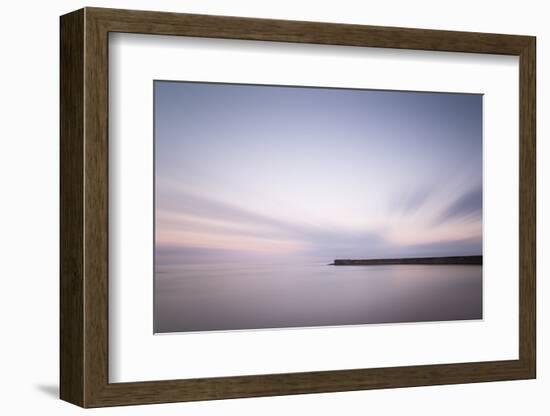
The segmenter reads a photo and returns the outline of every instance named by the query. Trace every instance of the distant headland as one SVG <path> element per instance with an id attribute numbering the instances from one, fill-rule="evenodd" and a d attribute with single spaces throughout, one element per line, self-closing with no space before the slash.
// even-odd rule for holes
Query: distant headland
<path id="1" fill-rule="evenodd" d="M 436 257 L 397 258 L 377 259 L 335 259 L 334 262 L 328 265 L 343 266 L 366 265 L 482 265 L 483 257 L 482 255 L 475 255 L 473 256 L 458 256 Z"/>

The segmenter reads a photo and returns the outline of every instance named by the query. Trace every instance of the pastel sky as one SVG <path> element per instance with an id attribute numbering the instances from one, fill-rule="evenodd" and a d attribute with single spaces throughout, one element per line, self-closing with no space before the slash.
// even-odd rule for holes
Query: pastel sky
<path id="1" fill-rule="evenodd" d="M 482 95 L 223 84 L 155 81 L 155 232 L 157 258 L 206 260 L 224 258 L 295 256 L 330 261 L 336 258 L 368 258 L 481 254 L 482 246 Z"/>

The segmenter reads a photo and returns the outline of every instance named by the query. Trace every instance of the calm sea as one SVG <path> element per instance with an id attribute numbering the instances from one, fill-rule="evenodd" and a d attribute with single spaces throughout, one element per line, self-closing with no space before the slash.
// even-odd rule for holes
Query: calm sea
<path id="1" fill-rule="evenodd" d="M 220 263 L 157 267 L 155 275 L 155 332 L 176 332 L 347 325 L 385 323 L 482 319 L 482 266 L 440 265 L 335 266 L 315 263 L 295 264 L 257 264 Z"/>

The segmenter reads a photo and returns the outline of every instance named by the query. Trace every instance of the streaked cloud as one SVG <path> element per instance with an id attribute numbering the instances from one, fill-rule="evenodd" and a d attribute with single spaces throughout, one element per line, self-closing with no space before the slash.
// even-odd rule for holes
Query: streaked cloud
<path id="1" fill-rule="evenodd" d="M 183 257 L 232 257 L 253 253 L 264 256 L 292 255 L 309 256 L 329 261 L 336 257 L 364 257 L 479 254 L 481 250 L 481 184 L 482 169 L 481 100 L 480 95 L 273 87 L 171 82 L 155 82 L 156 219 L 156 242 L 159 252 L 179 253 Z"/>
<path id="2" fill-rule="evenodd" d="M 480 184 L 474 188 L 463 193 L 447 207 L 438 219 L 443 222 L 466 218 L 481 219 L 483 199 L 482 190 L 482 186 Z"/>

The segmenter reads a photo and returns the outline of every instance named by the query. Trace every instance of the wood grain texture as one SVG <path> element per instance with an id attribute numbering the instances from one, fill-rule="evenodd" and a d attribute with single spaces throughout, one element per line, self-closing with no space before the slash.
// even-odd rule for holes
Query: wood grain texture
<path id="1" fill-rule="evenodd" d="M 520 196 L 519 217 L 519 235 L 520 241 L 519 250 L 520 310 L 519 334 L 520 342 L 520 359 L 529 370 L 531 377 L 536 378 L 536 41 L 533 37 L 528 45 L 523 49 L 520 55 L 520 101 L 519 105 L 520 123 L 520 171 L 519 190 Z"/>
<path id="2" fill-rule="evenodd" d="M 84 161 L 83 153 L 84 123 L 84 80 L 83 76 L 84 62 L 84 11 L 78 11 L 61 19 L 60 27 L 60 198 L 60 397 L 65 400 L 83 406 L 83 379 L 85 372 L 83 355 L 84 345 L 84 321 L 83 306 L 84 302 L 83 275 L 84 236 L 83 221 L 84 214 L 83 207 L 84 188 L 83 183 Z"/>
<path id="3" fill-rule="evenodd" d="M 85 42 L 86 48 L 84 54 L 86 64 L 84 69 L 85 89 L 84 97 L 85 101 L 84 152 L 85 163 L 84 184 L 86 190 L 84 200 L 85 219 L 84 224 L 85 241 L 84 274 L 85 302 L 84 306 L 85 316 L 85 357 L 86 371 L 84 379 L 85 407 L 95 402 L 108 381 L 108 194 L 108 33 L 99 26 L 99 22 L 85 10 Z"/>
<path id="4" fill-rule="evenodd" d="M 86 8 L 87 13 L 100 23 L 105 30 L 116 32 L 223 38 L 338 45 L 379 47 L 405 49 L 433 50 L 444 51 L 518 55 L 529 42 L 529 37 L 525 36 L 403 28 L 281 20 L 173 13 L 92 8 Z"/>
<path id="5" fill-rule="evenodd" d="M 61 17 L 61 398 L 84 407 L 91 407 L 340 391 L 534 378 L 536 373 L 535 290 L 535 39 L 527 36 L 442 31 L 197 15 L 90 8 L 86 8 Z M 108 376 L 108 103 L 108 32 L 117 32 L 307 43 L 515 55 L 520 56 L 520 268 L 519 272 L 520 314 L 519 360 L 350 370 L 126 383 L 109 383 Z"/>

